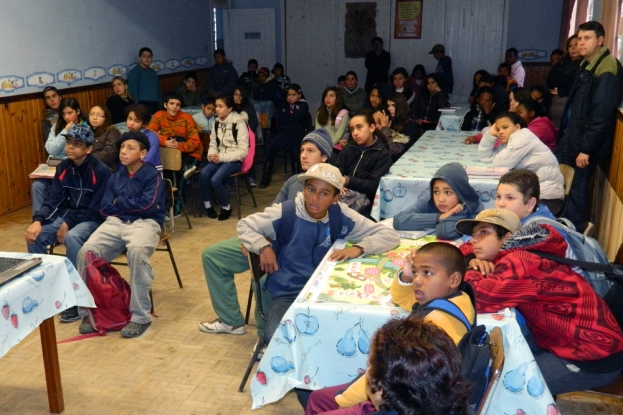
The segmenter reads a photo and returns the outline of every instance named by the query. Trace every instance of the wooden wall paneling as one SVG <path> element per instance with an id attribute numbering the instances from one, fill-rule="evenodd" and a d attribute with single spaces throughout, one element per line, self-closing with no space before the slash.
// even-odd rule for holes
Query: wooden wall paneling
<path id="1" fill-rule="evenodd" d="M 618 111 L 613 147 L 612 151 L 613 157 L 611 158 L 610 165 L 608 170 L 607 177 L 619 198 L 623 201 L 623 114 Z"/>
<path id="2" fill-rule="evenodd" d="M 534 85 L 545 85 L 546 78 L 551 68 L 550 62 L 524 62 L 523 65 L 526 72 L 526 75 L 524 83 L 524 87 L 529 88 Z"/>

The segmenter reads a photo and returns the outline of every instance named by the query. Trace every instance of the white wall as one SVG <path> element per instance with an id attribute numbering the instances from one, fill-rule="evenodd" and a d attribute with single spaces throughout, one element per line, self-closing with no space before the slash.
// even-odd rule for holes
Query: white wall
<path id="1" fill-rule="evenodd" d="M 56 78 L 51 84 L 60 87 L 75 86 L 104 82 L 113 78 L 106 70 L 118 64 L 128 68 L 138 60 L 138 50 L 145 45 L 154 51 L 154 60 L 172 65 L 162 69 L 161 73 L 184 71 L 212 65 L 211 26 L 208 0 L 179 0 L 174 2 L 166 0 L 135 1 L 119 0 L 94 1 L 74 0 L 19 0 L 0 0 L 0 8 L 4 10 L 2 20 L 2 41 L 0 47 L 0 96 L 40 91 L 44 86 L 49 75 L 42 75 L 44 83 L 29 87 L 26 82 L 29 76 L 36 73 L 50 73 Z M 80 72 L 82 80 L 75 82 L 58 82 L 58 72 L 67 69 L 74 69 Z M 11 76 L 22 79 L 25 87 L 12 90 L 1 87 L 11 80 Z M 98 80 L 86 79 L 86 68 L 103 67 L 106 72 L 96 70 Z M 187 67 L 182 64 L 184 58 L 199 59 L 200 64 L 193 64 Z M 98 72 L 104 72 L 102 78 Z"/>
<path id="2" fill-rule="evenodd" d="M 393 1 L 377 1 L 377 35 L 384 39 L 385 47 L 392 55 L 391 69 L 400 66 L 405 66 L 410 73 L 415 64 L 422 63 L 428 72 L 433 71 L 437 61 L 428 53 L 434 44 L 441 43 L 446 46 L 446 54 L 452 58 L 455 81 L 454 94 L 466 96 L 471 91 L 473 74 L 477 69 L 497 70 L 497 66 L 506 46 L 506 20 L 509 0 L 427 0 L 423 2 L 422 39 L 398 40 L 393 39 L 395 5 Z M 366 74 L 364 59 L 348 59 L 344 57 L 343 43 L 347 0 L 328 1 L 324 0 L 287 0 L 286 5 L 286 52 L 288 72 L 293 82 L 301 83 L 313 111 L 318 107 L 323 89 L 328 85 L 334 85 L 338 77 L 351 69 L 358 73 L 361 86 L 365 81 Z"/>

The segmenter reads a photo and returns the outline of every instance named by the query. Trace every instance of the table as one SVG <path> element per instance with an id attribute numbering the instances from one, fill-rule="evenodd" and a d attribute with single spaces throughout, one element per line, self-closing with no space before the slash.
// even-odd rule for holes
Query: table
<path id="1" fill-rule="evenodd" d="M 68 259 L 64 257 L 36 254 L 44 259 L 42 264 L 14 280 L 0 287 L 0 300 L 2 304 L 2 318 L 0 318 L 0 358 L 39 326 L 40 332 L 50 412 L 55 413 L 63 413 L 64 407 L 60 370 L 53 317 L 58 313 L 75 305 L 94 308 L 93 298 L 77 271 Z M 33 254 L 0 252 L 1 256 L 19 258 L 32 258 Z"/>
<path id="2" fill-rule="evenodd" d="M 376 220 L 393 217 L 398 213 L 414 205 L 420 197 L 430 197 L 429 188 L 430 180 L 439 168 L 450 162 L 458 162 L 466 166 L 492 167 L 490 163 L 479 162 L 477 153 L 478 145 L 467 145 L 463 142 L 466 137 L 474 133 L 467 132 L 427 131 L 411 148 L 396 161 L 390 169 L 389 173 L 382 177 L 373 204 L 371 215 Z M 494 207 L 498 178 L 471 178 L 470 183 L 478 194 L 486 209 Z"/>
<path id="3" fill-rule="evenodd" d="M 393 317 L 408 315 L 405 311 L 392 305 L 362 305 L 332 302 L 319 302 L 310 300 L 328 278 L 336 264 L 327 260 L 332 250 L 329 251 L 297 299 L 283 317 L 281 328 L 276 331 L 251 381 L 252 407 L 257 408 L 280 399 L 291 389 L 295 387 L 313 390 L 350 381 L 365 369 L 368 350 L 363 346 L 377 328 Z M 522 335 L 512 310 L 505 314 L 478 314 L 478 323 L 486 326 L 489 331 L 494 327 L 500 327 L 504 336 L 505 365 L 500 380 L 492 394 L 488 414 L 516 414 L 520 408 L 527 414 L 546 414 L 549 405 L 555 404 L 553 398 L 542 379 L 531 352 Z M 400 256 L 380 255 L 381 271 L 387 267 L 397 269 L 401 263 Z M 342 248 L 345 242 L 339 239 L 333 247 Z M 351 260 L 350 264 L 369 260 L 364 258 Z M 360 290 L 352 290 L 353 294 L 361 294 Z M 534 377 L 530 388 L 526 385 Z"/>

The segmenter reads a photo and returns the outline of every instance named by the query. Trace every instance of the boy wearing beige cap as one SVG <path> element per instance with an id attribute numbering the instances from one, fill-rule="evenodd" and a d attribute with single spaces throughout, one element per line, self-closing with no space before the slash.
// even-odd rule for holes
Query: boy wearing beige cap
<path id="1" fill-rule="evenodd" d="M 270 206 L 263 212 L 251 215 L 239 221 L 237 228 L 241 244 L 250 251 L 259 254 L 262 270 L 268 274 L 265 284 L 272 300 L 266 311 L 267 321 L 264 336 L 265 341 L 269 341 L 280 322 L 282 316 L 298 295 L 337 238 L 345 239 L 356 244 L 348 249 L 336 249 L 329 258 L 334 261 L 342 261 L 366 254 L 375 254 L 387 251 L 399 244 L 399 236 L 397 232 L 381 224 L 375 223 L 339 202 L 340 193 L 343 188 L 343 180 L 339 169 L 327 163 L 320 163 L 310 167 L 306 173 L 299 176 L 298 180 L 304 184 L 303 190 L 294 200 Z"/>

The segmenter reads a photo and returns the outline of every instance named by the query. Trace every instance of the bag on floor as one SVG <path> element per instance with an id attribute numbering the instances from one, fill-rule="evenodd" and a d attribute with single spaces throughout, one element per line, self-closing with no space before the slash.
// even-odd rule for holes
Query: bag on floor
<path id="1" fill-rule="evenodd" d="M 130 287 L 126 281 L 121 277 L 118 271 L 102 258 L 96 256 L 94 252 L 90 251 L 86 252 L 87 263 L 82 276 L 94 299 L 95 304 L 97 308 L 87 308 L 87 317 L 92 327 L 101 334 L 107 331 L 116 331 L 120 330 L 128 324 L 131 318 L 130 305 Z"/>

